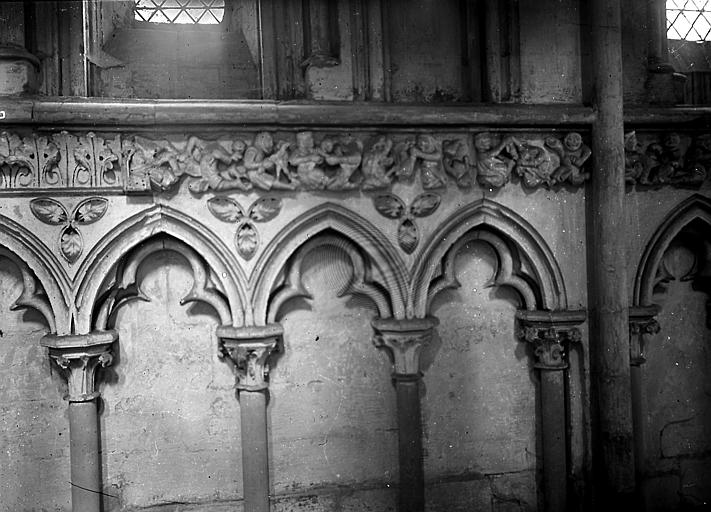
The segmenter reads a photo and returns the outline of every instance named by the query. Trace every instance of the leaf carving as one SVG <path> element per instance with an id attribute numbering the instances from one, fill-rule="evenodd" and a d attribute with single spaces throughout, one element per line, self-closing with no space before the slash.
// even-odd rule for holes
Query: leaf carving
<path id="1" fill-rule="evenodd" d="M 79 224 L 84 225 L 91 224 L 101 219 L 107 210 L 108 206 L 108 199 L 97 197 L 92 197 L 84 200 L 78 204 L 74 211 L 73 216 L 74 220 Z"/>
<path id="2" fill-rule="evenodd" d="M 244 212 L 238 203 L 234 200 L 228 197 L 213 197 L 207 201 L 208 208 L 215 217 L 224 222 L 234 223 L 240 221 L 244 216 Z"/>
<path id="3" fill-rule="evenodd" d="M 416 197 L 410 207 L 410 210 L 413 215 L 417 217 L 425 217 L 431 215 L 439 207 L 441 199 L 438 194 L 430 193 L 422 193 Z"/>
<path id="4" fill-rule="evenodd" d="M 259 222 L 267 222 L 277 216 L 280 212 L 282 206 L 281 199 L 274 197 L 264 197 L 256 200 L 249 209 L 249 217 L 253 220 Z"/>
<path id="5" fill-rule="evenodd" d="M 375 209 L 382 215 L 388 218 L 395 219 L 401 218 L 404 214 L 405 210 L 405 205 L 400 198 L 392 194 L 386 193 L 377 195 L 373 198 Z"/>
<path id="6" fill-rule="evenodd" d="M 60 250 L 63 257 L 71 264 L 77 261 L 83 250 L 83 241 L 80 233 L 73 226 L 67 226 L 62 231 L 60 235 Z"/>
<path id="7" fill-rule="evenodd" d="M 411 218 L 405 218 L 400 224 L 398 230 L 398 241 L 400 246 L 405 253 L 410 254 L 414 251 L 418 244 L 419 240 L 419 236 L 417 226 Z"/>
<path id="8" fill-rule="evenodd" d="M 37 198 L 30 201 L 30 208 L 33 214 L 41 221 L 50 225 L 60 225 L 66 223 L 68 219 L 68 215 L 66 210 L 63 205 L 54 199 L 46 198 Z"/>
<path id="9" fill-rule="evenodd" d="M 255 254 L 259 244 L 259 236 L 254 225 L 248 222 L 246 222 L 240 226 L 235 236 L 235 242 L 240 255 L 246 260 L 251 259 Z"/>

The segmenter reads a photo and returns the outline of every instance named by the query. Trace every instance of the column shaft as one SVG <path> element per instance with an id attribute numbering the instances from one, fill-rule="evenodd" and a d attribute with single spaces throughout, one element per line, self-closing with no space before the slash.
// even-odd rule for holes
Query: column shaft
<path id="1" fill-rule="evenodd" d="M 541 384 L 541 417 L 545 506 L 546 512 L 565 512 L 567 504 L 567 471 L 564 375 L 564 370 L 540 370 Z"/>
<path id="2" fill-rule="evenodd" d="M 69 409 L 71 476 L 72 512 L 96 512 L 100 511 L 101 493 L 100 464 L 97 405 L 95 400 L 81 402 L 69 402 Z"/>
<path id="3" fill-rule="evenodd" d="M 241 390 L 239 394 L 242 444 L 243 449 L 242 456 L 245 512 L 269 512 L 269 484 L 268 461 L 267 426 L 266 406 L 267 402 L 266 390 L 256 391 L 250 391 Z"/>
<path id="4" fill-rule="evenodd" d="M 627 230 L 624 203 L 624 154 L 620 2 L 616 0 L 595 0 L 590 7 L 596 118 L 593 124 L 592 139 L 594 170 L 591 182 L 591 216 L 589 224 L 592 231 L 589 259 L 590 263 L 592 320 L 593 334 L 590 345 L 593 394 L 593 462 L 600 508 L 607 502 L 619 505 L 621 500 L 631 497 L 635 484 L 634 471 L 628 335 L 627 246 Z"/>
<path id="5" fill-rule="evenodd" d="M 399 464 L 400 478 L 399 511 L 404 512 L 419 512 L 424 511 L 424 479 L 423 460 L 421 416 L 419 390 L 419 379 L 413 380 L 404 380 L 396 379 L 395 383 L 397 395 L 397 412 L 399 432 Z"/>

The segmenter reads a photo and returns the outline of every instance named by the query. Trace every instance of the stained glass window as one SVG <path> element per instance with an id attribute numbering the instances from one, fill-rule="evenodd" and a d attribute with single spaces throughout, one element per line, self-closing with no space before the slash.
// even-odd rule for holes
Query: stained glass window
<path id="1" fill-rule="evenodd" d="M 695 41 L 706 41 L 711 39 L 711 2 L 708 0 L 666 0 L 667 29 L 667 39 Z"/>
<path id="2" fill-rule="evenodd" d="M 224 0 L 136 0 L 135 4 L 134 15 L 135 20 L 153 23 L 178 24 L 218 24 L 223 20 L 225 4 Z"/>

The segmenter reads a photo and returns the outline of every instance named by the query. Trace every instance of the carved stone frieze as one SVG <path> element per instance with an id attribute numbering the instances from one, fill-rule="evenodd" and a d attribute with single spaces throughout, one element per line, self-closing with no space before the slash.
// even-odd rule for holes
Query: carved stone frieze
<path id="1" fill-rule="evenodd" d="M 277 216 L 281 210 L 281 199 L 274 197 L 266 197 L 255 200 L 245 212 L 238 202 L 232 198 L 219 196 L 209 199 L 207 203 L 209 211 L 218 219 L 226 222 L 238 224 L 235 235 L 235 244 L 239 254 L 246 260 L 252 259 L 259 246 L 259 236 L 255 222 L 267 222 Z"/>
<path id="2" fill-rule="evenodd" d="M 393 365 L 393 375 L 395 379 L 407 379 L 420 378 L 420 353 L 422 349 L 431 339 L 434 329 L 439 323 L 435 317 L 428 317 L 423 319 L 405 319 L 401 320 L 389 319 L 375 319 L 372 323 L 375 333 L 373 339 L 374 345 L 379 348 L 386 348 L 392 357 Z"/>
<path id="3" fill-rule="evenodd" d="M 543 370 L 562 370 L 568 367 L 566 348 L 567 343 L 580 343 L 582 338 L 580 330 L 575 326 L 585 321 L 586 315 L 584 311 L 557 311 L 553 312 L 541 311 L 518 311 L 516 315 L 520 325 L 519 336 L 522 340 L 532 344 L 536 360 L 534 367 Z"/>
<path id="4" fill-rule="evenodd" d="M 242 327 L 220 326 L 217 330 L 217 335 L 220 340 L 221 355 L 229 358 L 234 365 L 237 379 L 236 387 L 240 390 L 251 391 L 258 391 L 268 388 L 269 365 L 268 360 L 271 354 L 279 349 L 283 334 L 283 329 L 278 323 L 259 327 Z"/>
<path id="5" fill-rule="evenodd" d="M 625 180 L 628 186 L 647 187 L 673 186 L 678 187 L 698 187 L 708 179 L 711 172 L 711 134 L 688 135 L 672 132 L 657 134 L 637 134 L 634 130 L 625 134 Z"/>
<path id="6" fill-rule="evenodd" d="M 94 223 L 103 217 L 108 207 L 108 202 L 105 198 L 97 197 L 90 197 L 79 202 L 75 207 L 70 215 L 64 205 L 55 199 L 42 197 L 30 200 L 30 208 L 34 216 L 43 223 L 54 226 L 62 226 L 57 245 L 60 253 L 68 263 L 73 264 L 82 254 L 84 246 L 83 239 L 78 227 Z"/>
<path id="7" fill-rule="evenodd" d="M 492 132 L 470 133 L 366 133 L 266 132 L 227 134 L 206 138 L 193 134 L 166 137 L 119 133 L 97 134 L 92 132 L 73 134 L 67 132 L 21 135 L 5 131 L 0 133 L 0 192 L 66 188 L 86 188 L 139 193 L 172 191 L 186 180 L 188 190 L 197 195 L 210 191 L 327 191 L 340 192 L 388 189 L 396 182 L 415 183 L 425 190 L 442 189 L 453 186 L 466 190 L 474 183 L 490 188 L 500 188 L 513 179 L 527 188 L 548 187 L 564 184 L 579 186 L 590 176 L 583 168 L 591 153 L 579 134 L 528 133 L 502 134 Z"/>
<path id="8" fill-rule="evenodd" d="M 2 130 L 0 134 L 0 190 L 16 190 L 70 188 L 113 188 L 122 186 L 122 178 L 118 165 L 119 156 L 121 148 L 121 135 L 115 134 L 109 139 L 90 132 L 79 135 L 70 134 L 65 131 L 48 135 L 35 133 L 27 137 Z"/>
<path id="9" fill-rule="evenodd" d="M 417 195 L 409 206 L 406 206 L 404 202 L 397 196 L 389 193 L 383 193 L 376 195 L 373 199 L 376 210 L 382 215 L 388 218 L 400 220 L 398 230 L 398 243 L 401 249 L 408 254 L 413 253 L 419 242 L 419 231 L 415 219 L 429 216 L 436 211 L 440 204 L 441 198 L 438 194 L 427 192 Z"/>
<path id="10" fill-rule="evenodd" d="M 59 336 L 51 334 L 46 335 L 41 339 L 41 344 L 49 349 L 49 355 L 64 372 L 68 383 L 68 394 L 65 398 L 71 402 L 85 402 L 97 398 L 100 394 L 96 389 L 95 380 L 97 368 L 111 365 L 113 361 L 111 345 L 119 337 L 116 331 L 111 330 L 81 335 L 73 335 Z"/>

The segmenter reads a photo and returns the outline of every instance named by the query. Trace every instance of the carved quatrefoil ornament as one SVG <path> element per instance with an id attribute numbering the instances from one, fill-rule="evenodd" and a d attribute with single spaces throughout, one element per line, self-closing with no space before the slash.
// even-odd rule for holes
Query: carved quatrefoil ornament
<path id="1" fill-rule="evenodd" d="M 260 241 L 255 222 L 268 222 L 279 214 L 282 206 L 281 199 L 274 197 L 266 197 L 255 200 L 248 209 L 246 213 L 237 201 L 228 197 L 213 197 L 207 201 L 208 208 L 213 215 L 221 221 L 238 224 L 235 236 L 235 244 L 240 255 L 246 260 L 251 259 L 257 251 Z"/>
<path id="2" fill-rule="evenodd" d="M 37 198 L 30 201 L 30 208 L 35 217 L 45 224 L 56 226 L 63 226 L 59 236 L 58 245 L 60 253 L 70 265 L 75 263 L 81 255 L 84 247 L 83 238 L 77 226 L 93 224 L 103 217 L 108 207 L 107 199 L 99 197 L 92 197 L 83 200 L 77 204 L 70 215 L 65 207 L 59 201 L 49 198 Z"/>

